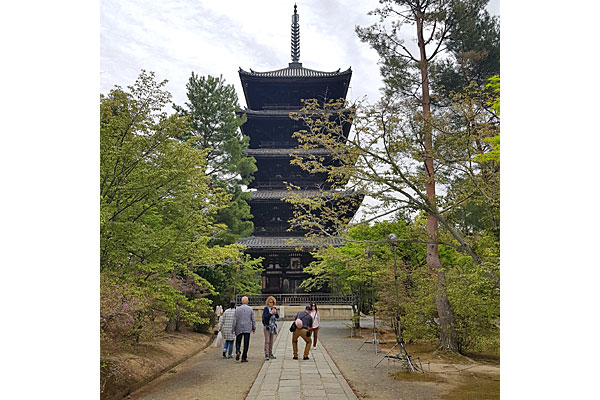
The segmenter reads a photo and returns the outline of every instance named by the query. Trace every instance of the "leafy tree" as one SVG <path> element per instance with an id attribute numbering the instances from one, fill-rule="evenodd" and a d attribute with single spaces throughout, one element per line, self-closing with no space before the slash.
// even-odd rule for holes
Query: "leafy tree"
<path id="1" fill-rule="evenodd" d="M 250 194 L 241 191 L 241 185 L 246 185 L 253 179 L 252 175 L 256 170 L 255 159 L 246 155 L 243 151 L 249 146 L 249 138 L 240 133 L 239 128 L 246 120 L 245 115 L 236 113 L 239 109 L 238 99 L 233 85 L 226 84 L 222 77 L 198 76 L 193 72 L 186 86 L 188 102 L 185 103 L 185 108 L 174 104 L 174 110 L 190 119 L 190 129 L 178 137 L 185 141 L 192 139 L 195 147 L 206 151 L 205 174 L 210 177 L 212 185 L 226 191 L 231 197 L 228 205 L 218 211 L 217 220 L 228 228 L 212 239 L 214 244 L 233 244 L 238 238 L 250 235 L 253 230 L 250 209 L 247 203 Z"/>
<path id="2" fill-rule="evenodd" d="M 440 327 L 435 300 L 435 277 L 430 274 L 426 261 L 426 242 L 418 239 L 426 235 L 427 217 L 423 212 L 411 224 L 399 219 L 394 222 L 377 222 L 371 225 L 361 224 L 350 227 L 345 236 L 345 246 L 322 248 L 314 253 L 316 260 L 304 270 L 312 275 L 302 283 L 305 288 L 319 288 L 327 285 L 335 292 L 344 294 L 350 293 L 355 295 L 354 316 L 353 320 L 357 329 L 360 325 L 358 314 L 371 312 L 371 305 L 375 305 L 378 318 L 389 321 L 399 337 L 409 342 L 424 339 L 432 339 L 439 336 Z M 476 264 L 472 258 L 461 253 L 451 246 L 440 245 L 440 257 L 447 274 L 447 287 L 449 299 L 455 310 L 456 335 L 459 351 L 498 349 L 499 341 L 499 290 L 494 280 L 487 273 L 491 269 L 498 273 L 499 261 L 499 243 L 491 236 L 480 235 L 473 240 L 473 246 L 482 255 L 483 265 Z M 394 232 L 399 238 L 395 241 L 390 241 L 387 236 Z"/>
<path id="3" fill-rule="evenodd" d="M 347 240 L 345 245 L 341 247 L 322 247 L 314 253 L 316 260 L 303 270 L 312 275 L 302 283 L 302 287 L 309 290 L 327 287 L 336 293 L 345 294 L 353 294 L 356 301 L 353 307 L 354 313 L 357 317 L 360 312 L 368 312 L 367 304 L 373 304 L 369 296 L 369 290 L 368 286 L 371 278 L 379 275 L 383 266 L 379 261 L 380 257 L 374 257 L 374 245 L 382 236 L 385 231 L 389 232 L 395 229 L 399 231 L 403 229 L 404 225 L 385 223 L 380 223 L 373 227 L 365 225 L 357 225 L 350 228 L 345 236 Z"/>
<path id="4" fill-rule="evenodd" d="M 362 40 L 370 44 L 379 54 L 386 68 L 381 68 L 384 74 L 392 72 L 394 76 L 400 78 L 401 87 L 392 81 L 387 80 L 387 91 L 390 95 L 399 90 L 405 91 L 411 88 L 421 110 L 420 120 L 415 131 L 419 137 L 418 143 L 422 146 L 416 159 L 423 162 L 424 167 L 426 203 L 428 212 L 427 233 L 430 242 L 427 249 L 427 264 L 436 279 L 436 302 L 441 329 L 440 336 L 440 348 L 449 351 L 458 351 L 458 344 L 455 334 L 454 315 L 447 296 L 445 271 L 439 257 L 438 238 L 438 226 L 440 217 L 437 205 L 434 136 L 432 120 L 430 89 L 430 65 L 443 50 L 453 29 L 462 21 L 477 14 L 488 1 L 443 1 L 404 0 L 388 1 L 382 0 L 383 8 L 375 10 L 371 13 L 381 16 L 382 21 L 388 20 L 391 24 L 391 31 L 382 23 L 365 28 L 357 28 L 357 33 Z M 418 52 L 408 49 L 399 35 L 403 27 L 411 28 L 416 35 Z M 464 240 L 460 244 L 476 256 Z"/>
<path id="5" fill-rule="evenodd" d="M 477 179 L 482 180 L 495 166 L 485 170 L 480 164 L 494 148 L 492 143 L 485 143 L 490 137 L 477 113 L 460 114 L 458 108 L 438 120 L 431 107 L 430 68 L 443 52 L 453 31 L 468 18 L 475 18 L 488 1 L 381 1 L 383 7 L 370 12 L 381 17 L 381 23 L 357 30 L 359 37 L 378 51 L 385 85 L 384 96 L 375 106 L 354 105 L 339 117 L 354 123 L 354 135 L 346 142 L 338 125 L 333 124 L 323 115 L 330 109 L 348 107 L 342 101 L 331 101 L 322 108 L 314 101 L 305 101 L 305 107 L 298 113 L 292 113 L 292 118 L 301 119 L 308 128 L 295 134 L 304 149 L 324 147 L 335 157 L 335 162 L 325 162 L 316 156 L 295 155 L 294 163 L 312 172 L 327 171 L 334 188 L 344 186 L 347 181 L 356 189 L 380 201 L 372 219 L 403 209 L 426 213 L 427 219 L 424 241 L 427 245 L 427 267 L 434 281 L 435 300 L 440 327 L 439 334 L 440 350 L 459 351 L 454 315 L 447 293 L 446 270 L 439 256 L 439 244 L 453 247 L 469 255 L 477 265 L 482 265 L 483 261 L 472 246 L 468 236 L 448 213 L 464 201 L 461 195 L 468 189 L 475 190 L 474 183 Z M 314 211 L 316 204 L 305 204 L 309 200 L 292 199 L 307 211 L 313 227 L 320 227 L 323 234 L 328 233 Z M 400 33 L 408 29 L 413 31 L 416 38 L 416 52 L 403 42 Z M 472 186 L 446 197 L 437 193 L 441 190 L 445 194 L 462 180 Z M 477 126 L 466 140 L 467 146 L 459 140 L 472 126 Z M 454 99 L 463 103 L 465 111 L 474 94 L 468 93 L 471 98 Z M 497 274 L 488 268 L 489 277 L 498 282 Z M 477 149 L 470 157 L 466 156 L 474 145 Z M 458 161 L 448 156 L 458 154 L 462 157 Z M 311 225 L 300 218 L 295 218 L 306 225 Z M 483 96 L 476 97 L 484 105 Z M 445 137 L 450 129 L 453 134 Z M 440 223 L 444 231 L 439 233 Z"/>
<path id="6" fill-rule="evenodd" d="M 360 327 L 360 320 L 359 316 L 362 309 L 367 293 L 368 270 L 364 249 L 359 246 L 354 246 L 348 245 L 341 248 L 337 248 L 329 246 L 321 249 L 314 254 L 317 261 L 304 268 L 304 271 L 314 276 L 304 280 L 300 287 L 308 290 L 319 289 L 326 285 L 331 290 L 336 293 L 345 294 L 353 294 L 355 301 L 352 305 L 353 313 L 353 321 L 356 329 Z"/>
<path id="7" fill-rule="evenodd" d="M 103 338 L 118 337 L 132 339 L 136 342 L 152 333 L 160 316 L 166 316 L 170 323 L 166 329 L 183 321 L 189 324 L 206 323 L 211 312 L 211 303 L 207 296 L 215 294 L 214 287 L 192 270 L 195 265 L 215 265 L 235 260 L 239 263 L 246 263 L 239 246 L 209 246 L 209 241 L 222 229 L 214 222 L 216 213 L 225 206 L 228 198 L 224 192 L 213 188 L 210 179 L 206 174 L 207 151 L 193 146 L 193 139 L 183 142 L 178 139 L 189 131 L 188 119 L 179 115 L 168 115 L 162 110 L 172 97 L 164 88 L 166 81 L 156 83 L 154 74 L 142 71 L 135 83 L 126 90 L 117 86 L 106 95 L 100 95 L 100 218 L 101 322 Z"/>
<path id="8" fill-rule="evenodd" d="M 251 259 L 247 254 L 241 263 L 240 260 L 229 260 L 225 263 L 214 265 L 199 265 L 194 267 L 194 271 L 212 284 L 218 293 L 207 297 L 213 301 L 213 304 L 220 304 L 225 305 L 230 301 L 235 299 L 236 294 L 257 295 L 261 293 L 261 286 L 262 258 Z"/>
<path id="9" fill-rule="evenodd" d="M 482 256 L 483 264 L 476 264 L 470 257 L 465 257 L 451 248 L 446 248 L 443 257 L 443 261 L 448 267 L 448 294 L 456 315 L 456 327 L 459 349 L 463 352 L 467 350 L 483 351 L 488 350 L 493 351 L 499 349 L 500 311 L 500 292 L 496 282 L 488 276 L 491 269 L 499 274 L 499 240 L 492 235 L 480 234 L 473 239 L 473 244 Z"/>
<path id="10" fill-rule="evenodd" d="M 431 324 L 427 325 L 424 321 L 433 321 L 431 314 L 435 309 L 431 292 L 431 280 L 427 272 L 424 254 L 425 243 L 416 241 L 412 227 L 401 219 L 395 222 L 379 222 L 371 226 L 364 224 L 355 225 L 347 231 L 345 246 L 322 248 L 315 253 L 316 260 L 304 270 L 313 276 L 303 281 L 303 288 L 319 288 L 326 285 L 336 293 L 353 294 L 356 301 L 353 306 L 355 327 L 359 327 L 359 312 L 370 313 L 372 305 L 377 307 L 379 318 L 389 319 L 399 338 L 403 338 L 407 332 L 409 339 L 421 337 L 420 333 L 424 326 L 429 328 L 430 335 L 435 333 Z M 398 239 L 392 242 L 387 238 L 390 233 L 396 234 Z"/>

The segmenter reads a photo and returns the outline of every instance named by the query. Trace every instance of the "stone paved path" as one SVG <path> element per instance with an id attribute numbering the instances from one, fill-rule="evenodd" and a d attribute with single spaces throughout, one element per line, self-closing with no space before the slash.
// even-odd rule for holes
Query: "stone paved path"
<path id="1" fill-rule="evenodd" d="M 299 360 L 293 360 L 293 355 L 291 339 L 292 335 L 289 331 L 291 320 L 283 323 L 274 345 L 274 355 L 278 358 L 264 363 L 257 377 L 246 398 L 248 400 L 276 399 L 281 400 L 309 399 L 314 400 L 324 399 L 337 400 L 353 400 L 357 398 L 323 346 L 322 341 L 318 341 L 317 349 L 312 349 L 308 360 L 301 360 L 305 342 L 300 337 L 298 342 Z"/>

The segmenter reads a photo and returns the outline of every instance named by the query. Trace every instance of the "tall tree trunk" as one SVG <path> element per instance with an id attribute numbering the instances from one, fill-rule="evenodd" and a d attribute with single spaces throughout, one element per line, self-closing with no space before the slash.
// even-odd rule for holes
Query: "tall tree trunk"
<path id="1" fill-rule="evenodd" d="M 429 240 L 433 243 L 427 244 L 427 266 L 436 279 L 436 305 L 440 326 L 439 349 L 454 352 L 458 352 L 458 345 L 454 327 L 454 314 L 451 308 L 447 295 L 445 274 L 439 257 L 437 239 L 438 241 L 438 221 L 435 216 L 429 214 L 427 222 L 427 229 Z M 423 30 L 423 13 L 415 11 L 418 43 L 420 54 L 420 64 L 422 91 L 422 107 L 424 123 L 424 146 L 425 154 L 424 158 L 426 183 L 426 194 L 433 207 L 436 207 L 435 184 L 432 131 L 428 74 L 428 67 Z"/>

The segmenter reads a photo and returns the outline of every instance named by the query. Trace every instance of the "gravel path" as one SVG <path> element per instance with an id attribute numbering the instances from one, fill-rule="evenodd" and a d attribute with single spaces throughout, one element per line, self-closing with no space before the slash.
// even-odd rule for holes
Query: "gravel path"
<path id="1" fill-rule="evenodd" d="M 168 399 L 189 400 L 223 399 L 232 400 L 244 400 L 264 362 L 262 325 L 258 324 L 256 333 L 251 335 L 247 363 L 235 362 L 235 357 L 231 359 L 222 358 L 222 347 L 217 348 L 209 347 L 130 395 L 127 399 L 136 400 L 164 400 Z"/>
<path id="2" fill-rule="evenodd" d="M 364 341 L 372 340 L 372 336 L 368 336 L 363 329 L 363 339 L 355 338 L 349 338 L 350 332 L 347 326 L 348 321 L 322 321 L 318 339 L 324 346 L 341 371 L 348 382 L 361 399 L 428 400 L 439 398 L 442 392 L 442 388 L 439 383 L 422 383 L 397 381 L 389 374 L 400 370 L 399 366 L 385 359 L 374 369 L 374 365 L 380 361 L 387 351 L 375 355 L 373 343 L 367 343 L 363 345 Z M 372 328 L 372 320 L 364 319 L 360 322 L 363 328 L 368 327 Z"/>

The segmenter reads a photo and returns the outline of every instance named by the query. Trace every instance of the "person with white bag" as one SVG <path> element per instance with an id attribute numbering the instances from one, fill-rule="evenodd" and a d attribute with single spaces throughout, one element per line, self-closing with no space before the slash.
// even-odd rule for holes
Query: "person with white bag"
<path id="1" fill-rule="evenodd" d="M 217 332 L 217 335 L 213 343 L 212 347 L 216 348 L 222 345 L 223 343 L 223 337 L 221 332 L 219 331 L 214 331 Z"/>
<path id="2" fill-rule="evenodd" d="M 221 335 L 225 342 L 223 352 L 223 357 L 225 358 L 231 359 L 233 350 L 235 335 L 232 331 L 233 327 L 235 309 L 236 303 L 233 301 L 231 301 L 228 308 L 219 319 L 218 331 L 219 331 L 218 335 Z"/>

